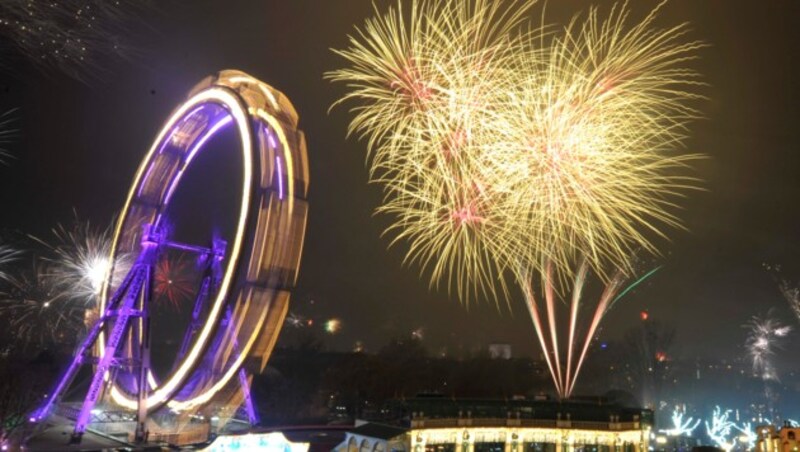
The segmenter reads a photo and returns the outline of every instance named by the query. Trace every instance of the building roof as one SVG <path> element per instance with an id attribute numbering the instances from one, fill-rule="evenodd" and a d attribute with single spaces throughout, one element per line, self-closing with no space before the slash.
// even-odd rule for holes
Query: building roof
<path id="1" fill-rule="evenodd" d="M 367 423 L 350 430 L 350 433 L 367 437 L 388 440 L 404 434 L 409 430 L 407 429 L 383 424 L 373 423 Z"/>
<path id="2" fill-rule="evenodd" d="M 84 433 L 81 442 L 77 444 L 68 444 L 73 430 L 73 426 L 68 424 L 50 425 L 27 440 L 25 446 L 26 450 L 46 452 L 81 451 L 110 450 L 129 448 L 135 446 L 124 441 L 107 435 L 100 434 L 89 429 Z"/>
<path id="3" fill-rule="evenodd" d="M 497 418 L 518 417 L 524 419 L 554 420 L 570 416 L 573 421 L 608 422 L 611 415 L 617 416 L 620 422 L 631 422 L 635 418 L 648 425 L 653 425 L 653 414 L 651 410 L 626 407 L 600 398 L 566 401 L 518 399 L 507 400 L 503 399 L 454 399 L 443 397 L 421 397 L 394 401 L 391 405 L 393 414 L 396 418 L 409 419 L 418 416 L 429 419 L 470 417 L 475 418 Z"/>

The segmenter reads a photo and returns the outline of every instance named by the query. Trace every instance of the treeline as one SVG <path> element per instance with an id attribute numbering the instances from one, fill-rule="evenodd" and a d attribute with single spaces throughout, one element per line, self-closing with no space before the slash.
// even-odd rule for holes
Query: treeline
<path id="1" fill-rule="evenodd" d="M 318 342 L 311 341 L 296 347 L 275 350 L 264 373 L 254 380 L 254 395 L 260 409 L 263 423 L 270 425 L 343 422 L 357 418 L 380 418 L 382 406 L 389 400 L 427 394 L 435 394 L 447 397 L 510 398 L 517 396 L 530 396 L 550 391 L 551 383 L 545 367 L 530 358 L 492 359 L 487 352 L 461 360 L 431 356 L 420 341 L 412 339 L 397 339 L 390 342 L 374 354 L 350 352 L 325 352 Z"/>

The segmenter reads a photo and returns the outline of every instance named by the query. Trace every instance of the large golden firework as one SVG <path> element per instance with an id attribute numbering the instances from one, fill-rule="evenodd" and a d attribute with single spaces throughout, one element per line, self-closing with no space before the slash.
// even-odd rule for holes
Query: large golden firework
<path id="1" fill-rule="evenodd" d="M 403 240 L 410 242 L 408 260 L 420 262 L 424 269 L 431 269 L 431 284 L 446 279 L 464 301 L 476 296 L 494 296 L 498 287 L 504 288 L 503 267 L 493 256 L 494 251 L 505 246 L 494 242 L 508 240 L 508 233 L 493 230 L 503 224 L 500 217 L 488 219 L 491 214 L 483 205 L 488 199 L 476 199 L 482 186 L 474 166 L 479 149 L 486 141 L 486 125 L 504 110 L 498 101 L 514 79 L 510 72 L 522 39 L 512 34 L 534 2 L 526 0 L 505 4 L 488 0 L 449 0 L 442 2 L 411 2 L 408 12 L 399 7 L 368 21 L 352 40 L 350 49 L 337 52 L 351 63 L 350 67 L 326 74 L 332 80 L 346 83 L 351 90 L 340 101 L 355 101 L 352 111 L 355 115 L 348 131 L 367 138 L 372 181 L 384 185 L 386 196 L 380 211 L 396 216 L 397 221 L 387 232 L 394 235 L 394 241 Z"/>
<path id="2" fill-rule="evenodd" d="M 698 115 L 688 102 L 698 97 L 690 88 L 698 83 L 696 73 L 685 66 L 702 44 L 682 41 L 688 27 L 684 24 L 661 30 L 652 28 L 658 8 L 630 27 L 627 8 L 617 6 L 603 19 L 595 8 L 582 20 L 575 18 L 562 32 L 516 31 L 533 2 L 470 1 L 412 2 L 408 17 L 400 7 L 371 20 L 351 41 L 351 49 L 337 52 L 351 62 L 351 66 L 328 74 L 329 79 L 347 83 L 350 90 L 340 101 L 356 101 L 350 130 L 369 140 L 371 179 L 384 185 L 387 197 L 380 210 L 398 218 L 389 231 L 396 239 L 410 242 L 408 257 L 431 269 L 433 283 L 446 279 L 465 301 L 478 292 L 493 292 L 500 273 L 540 271 L 550 261 L 562 275 L 570 276 L 578 258 L 585 257 L 592 269 L 606 276 L 604 269 L 629 268 L 629 256 L 639 247 L 655 253 L 652 237 L 663 236 L 662 227 L 681 225 L 674 215 L 674 197 L 697 185 L 683 171 L 695 156 L 679 153 L 687 122 Z"/>
<path id="3" fill-rule="evenodd" d="M 637 249 L 657 254 L 654 238 L 665 237 L 664 228 L 680 227 L 675 200 L 698 185 L 686 170 L 697 155 L 681 152 L 689 121 L 697 117 L 695 87 L 701 83 L 690 65 L 702 43 L 686 40 L 687 24 L 664 29 L 654 27 L 659 6 L 639 22 L 631 23 L 626 5 L 615 6 L 604 17 L 593 7 L 585 17 L 576 16 L 566 27 L 527 27 L 525 17 L 535 1 L 503 2 L 499 0 L 411 1 L 407 15 L 400 6 L 370 20 L 351 40 L 350 49 L 337 51 L 351 66 L 326 74 L 330 80 L 346 83 L 349 91 L 339 102 L 349 103 L 355 116 L 348 130 L 367 139 L 371 181 L 383 186 L 386 198 L 378 210 L 396 219 L 387 230 L 393 242 L 408 242 L 407 261 L 417 261 L 434 285 L 444 281 L 465 303 L 478 296 L 507 301 L 509 282 L 518 284 L 526 298 L 541 346 L 554 356 L 551 370 L 559 395 L 569 396 L 596 326 L 619 292 L 623 280 L 634 274 L 631 257 Z M 590 271 L 607 282 L 607 289 L 591 312 L 586 341 L 575 334 L 583 283 Z M 571 286 L 569 336 L 564 373 L 561 364 L 554 300 Z M 548 328 L 544 327 L 532 290 L 534 279 L 540 277 Z"/>
<path id="4" fill-rule="evenodd" d="M 657 252 L 651 238 L 664 235 L 661 228 L 681 226 L 674 213 L 674 199 L 696 185 L 696 180 L 686 175 L 686 167 L 699 155 L 679 153 L 688 122 L 699 115 L 690 102 L 700 96 L 690 91 L 698 82 L 696 73 L 685 67 L 702 43 L 681 41 L 687 30 L 686 24 L 663 30 L 652 29 L 657 10 L 629 28 L 627 9 L 616 6 L 604 20 L 594 8 L 581 23 L 576 19 L 560 34 L 547 41 L 527 42 L 527 47 L 544 45 L 546 58 L 539 47 L 527 50 L 538 56 L 517 58 L 517 82 L 502 103 L 507 109 L 490 128 L 496 133 L 491 149 L 481 155 L 482 178 L 492 177 L 511 196 L 499 197 L 497 208 L 515 215 L 513 235 L 526 250 L 514 249 L 513 256 L 528 256 L 527 266 L 542 270 L 542 264 L 551 260 L 560 271 L 569 273 L 577 259 L 585 256 L 591 268 L 606 277 L 605 268 L 630 270 L 629 258 L 637 248 Z"/>

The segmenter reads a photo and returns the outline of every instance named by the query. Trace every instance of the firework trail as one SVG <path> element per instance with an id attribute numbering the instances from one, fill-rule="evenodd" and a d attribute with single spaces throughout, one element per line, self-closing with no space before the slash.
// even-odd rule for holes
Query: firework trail
<path id="1" fill-rule="evenodd" d="M 0 318 L 9 327 L 10 339 L 8 343 L 17 344 L 23 348 L 34 347 L 45 347 L 59 343 L 70 344 L 84 327 L 84 320 L 88 311 L 82 303 L 78 303 L 60 296 L 62 289 L 44 265 L 40 262 L 32 265 L 27 269 L 4 278 L 0 283 Z"/>
<path id="2" fill-rule="evenodd" d="M 791 283 L 785 278 L 782 275 L 782 270 L 781 265 L 776 265 L 764 263 L 761 265 L 769 272 L 770 272 L 777 283 L 780 291 L 796 318 L 800 321 L 800 287 Z"/>
<path id="3" fill-rule="evenodd" d="M 795 316 L 796 316 L 798 321 L 800 321 L 800 287 L 790 285 L 786 280 L 780 282 L 779 287 L 782 294 L 786 300 Z"/>
<path id="4" fill-rule="evenodd" d="M 508 2 L 454 1 L 412 1 L 407 15 L 400 6 L 370 20 L 350 41 L 350 49 L 337 51 L 351 66 L 326 74 L 332 81 L 346 83 L 350 91 L 338 102 L 355 103 L 349 131 L 366 139 L 371 181 L 383 185 L 385 198 L 378 210 L 396 219 L 386 232 L 395 242 L 408 242 L 406 261 L 418 263 L 434 285 L 444 282 L 465 304 L 477 296 L 508 300 L 511 282 L 522 288 L 544 355 L 554 355 L 549 367 L 560 397 L 569 396 L 589 344 L 601 319 L 635 266 L 631 257 L 635 250 L 657 251 L 651 237 L 664 237 L 663 227 L 681 226 L 672 212 L 675 198 L 698 183 L 683 173 L 695 156 L 678 153 L 689 121 L 700 114 L 688 103 L 700 97 L 689 91 L 699 84 L 696 73 L 686 66 L 702 43 L 682 41 L 688 27 L 684 24 L 664 30 L 652 29 L 658 8 L 632 26 L 625 7 L 616 7 L 603 19 L 595 8 L 582 20 L 576 18 L 560 33 L 542 31 L 549 27 L 517 32 L 533 1 Z M 581 292 L 588 273 L 598 274 L 608 286 L 590 315 L 585 342 L 577 343 L 576 322 L 582 309 Z M 565 368 L 557 335 L 556 300 L 566 287 L 572 291 L 568 325 Z M 544 295 L 534 298 L 537 277 Z"/>
<path id="5" fill-rule="evenodd" d="M 742 326 L 750 330 L 745 345 L 751 362 L 754 374 L 759 378 L 765 381 L 770 380 L 780 382 L 779 377 L 773 361 L 776 351 L 781 348 L 783 340 L 792 330 L 791 326 L 784 325 L 773 316 L 771 310 L 765 317 L 753 316 L 749 322 Z"/>
<path id="6" fill-rule="evenodd" d="M 13 247 L 4 243 L 0 242 L 0 281 L 4 281 L 9 279 L 11 277 L 7 269 L 11 263 L 15 262 L 20 256 L 21 252 Z"/>
<path id="7" fill-rule="evenodd" d="M 537 300 L 533 286 L 529 283 L 523 286 L 523 290 L 539 343 L 545 354 L 545 360 L 558 393 L 561 397 L 569 397 L 573 391 L 579 374 L 592 342 L 599 330 L 601 321 L 617 302 L 657 272 L 660 267 L 651 270 L 629 284 L 629 276 L 619 270 L 604 287 L 599 297 L 587 300 L 585 290 L 588 280 L 588 266 L 584 261 L 569 289 L 569 297 L 562 297 L 558 290 L 559 282 L 554 278 L 552 269 L 548 269 L 542 283 L 543 299 Z M 567 322 L 558 322 L 566 316 Z"/>
<path id="8" fill-rule="evenodd" d="M 11 126 L 17 118 L 14 115 L 16 109 L 12 109 L 0 114 L 0 165 L 4 164 L 7 158 L 12 156 L 6 148 L 7 145 L 13 142 L 17 135 L 18 131 Z"/>
<path id="9" fill-rule="evenodd" d="M 79 80 L 96 78 L 101 68 L 100 62 L 103 58 L 113 56 L 124 56 L 130 51 L 123 42 L 126 23 L 147 6 L 148 1 L 126 0 L 105 1 L 101 0 L 3 0 L 0 4 L 0 36 L 9 40 L 19 53 L 45 70 L 55 69 Z"/>

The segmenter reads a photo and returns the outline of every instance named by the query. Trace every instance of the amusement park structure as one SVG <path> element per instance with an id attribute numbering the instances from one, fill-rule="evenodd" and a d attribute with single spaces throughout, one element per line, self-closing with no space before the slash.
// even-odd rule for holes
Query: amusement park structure
<path id="1" fill-rule="evenodd" d="M 297 129 L 298 115 L 283 93 L 240 71 L 225 70 L 200 82 L 166 122 L 136 173 L 115 230 L 110 261 L 121 265 L 123 255 L 132 263 L 127 271 L 110 271 L 99 300 L 97 318 L 78 348 L 66 371 L 40 408 L 31 414 L 30 421 L 42 425 L 57 414 L 73 423 L 71 442 L 78 443 L 100 411 L 129 413 L 125 419 L 136 422 L 130 438 L 138 444 L 152 439 L 153 417 L 209 415 L 229 417 L 243 404 L 250 424 L 259 422 L 248 390 L 253 373 L 263 371 L 288 309 L 289 296 L 297 278 L 304 237 L 308 207 L 306 199 L 309 177 L 304 134 Z M 234 127 L 241 152 L 236 223 L 230 237 L 212 239 L 210 247 L 171 240 L 166 217 L 174 193 L 193 160 L 211 138 L 224 129 Z M 168 252 L 186 253 L 197 259 L 200 285 L 194 289 L 194 306 L 177 355 L 168 375 L 157 375 L 151 365 L 152 301 L 158 259 Z M 81 370 L 91 376 L 82 402 L 69 409 L 64 397 Z"/>

